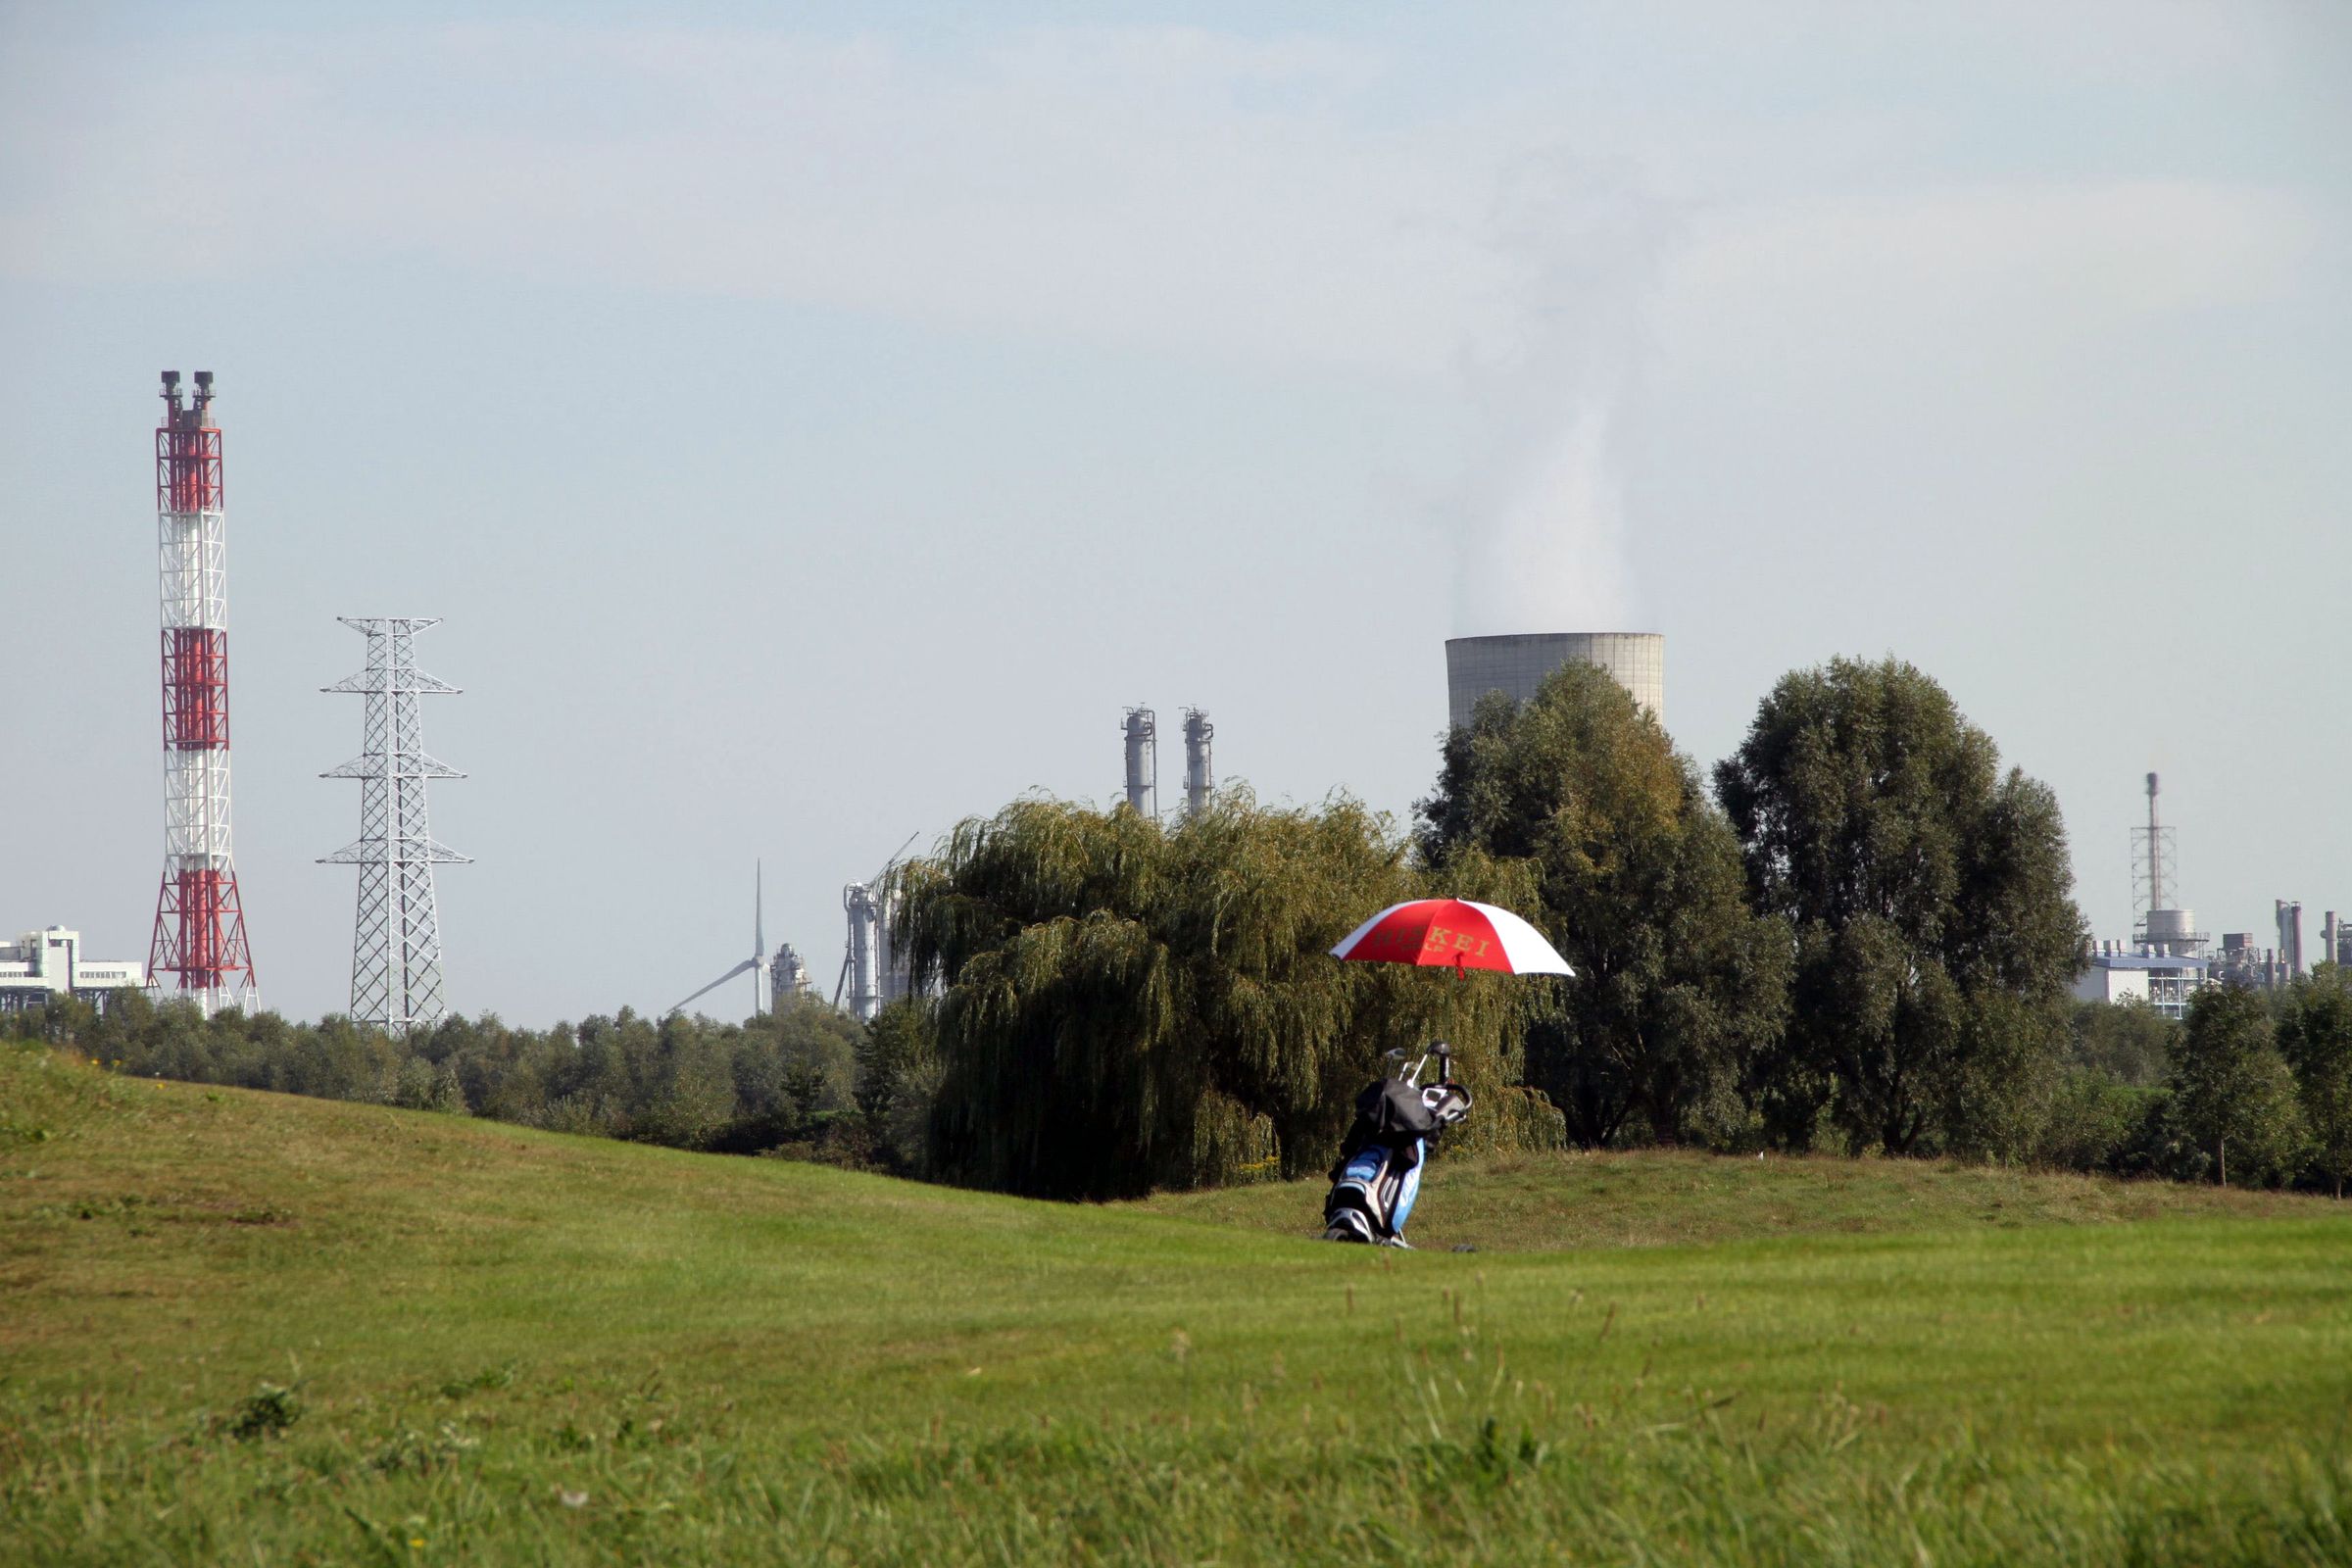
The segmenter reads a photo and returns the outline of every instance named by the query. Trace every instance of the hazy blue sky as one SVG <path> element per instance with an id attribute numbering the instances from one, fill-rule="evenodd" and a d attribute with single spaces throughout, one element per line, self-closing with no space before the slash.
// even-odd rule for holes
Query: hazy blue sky
<path id="1" fill-rule="evenodd" d="M 437 788 L 436 835 L 478 859 L 440 877 L 452 1002 L 529 1022 L 669 1004 L 749 952 L 753 858 L 766 858 L 769 937 L 799 944 L 829 991 L 842 947 L 838 890 L 896 847 L 1032 788 L 1102 800 L 1118 787 L 1122 708 L 1208 709 L 1222 774 L 1299 802 L 1341 787 L 1400 812 L 1426 788 L 1445 712 L 1442 639 L 1458 631 L 1651 628 L 1667 633 L 1669 727 L 1703 764 L 1729 752 L 1776 676 L 1840 653 L 1915 660 L 2065 805 L 2084 906 L 2101 935 L 2125 935 L 2141 774 L 2159 767 L 2201 926 L 2267 932 L 2275 896 L 2351 910 L 2352 23 L 2341 5 L 1071 6 L 0 6 L 0 929 L 74 923 L 106 955 L 144 956 L 162 850 L 150 448 L 159 368 L 217 370 L 227 436 L 237 856 L 266 1000 L 303 1016 L 345 1003 L 354 874 L 311 863 L 356 834 L 357 789 L 315 776 L 358 750 L 360 704 L 316 690 L 357 667 L 363 644 L 335 615 L 443 615 L 419 652 L 466 695 L 428 705 L 427 743 L 472 777 Z"/>

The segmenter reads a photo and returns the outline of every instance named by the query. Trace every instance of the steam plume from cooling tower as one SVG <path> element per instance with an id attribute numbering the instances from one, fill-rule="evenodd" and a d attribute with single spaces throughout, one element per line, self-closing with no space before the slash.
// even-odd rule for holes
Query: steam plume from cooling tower
<path id="1" fill-rule="evenodd" d="M 1630 565 L 1616 445 L 1642 342 L 1643 306 L 1668 227 L 1664 209 L 1577 160 L 1556 157 L 1528 161 L 1506 183 L 1496 222 L 1499 246 L 1516 262 L 1521 283 L 1498 343 L 1471 353 L 1470 386 L 1481 428 L 1473 447 L 1474 473 L 1454 521 L 1458 565 L 1454 629 L 1463 635 L 1576 629 L 1628 630 L 1644 623 Z"/>

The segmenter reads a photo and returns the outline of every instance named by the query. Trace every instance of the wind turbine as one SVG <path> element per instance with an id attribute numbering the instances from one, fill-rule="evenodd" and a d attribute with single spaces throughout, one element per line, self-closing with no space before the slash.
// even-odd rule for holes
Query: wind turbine
<path id="1" fill-rule="evenodd" d="M 769 961 L 763 936 L 763 875 L 761 862 L 756 859 L 755 954 L 668 1009 L 664 1016 L 681 1011 L 687 1004 L 747 971 L 754 975 L 754 1017 L 761 1013 L 761 983 L 766 974 Z"/>

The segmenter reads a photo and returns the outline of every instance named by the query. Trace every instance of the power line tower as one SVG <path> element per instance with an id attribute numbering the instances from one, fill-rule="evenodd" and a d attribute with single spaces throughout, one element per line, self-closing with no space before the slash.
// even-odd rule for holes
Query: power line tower
<path id="1" fill-rule="evenodd" d="M 435 841 L 428 834 L 426 781 L 465 776 L 422 751 L 419 695 L 454 694 L 460 690 L 415 667 L 414 633 L 438 623 L 437 617 L 337 617 L 368 638 L 367 667 L 322 691 L 366 696 L 364 753 L 321 777 L 358 779 L 362 784 L 362 836 L 318 863 L 357 865 L 360 869 L 351 995 L 351 1017 L 400 1032 L 436 1022 L 446 1011 L 432 865 L 470 862 Z"/>
<path id="2" fill-rule="evenodd" d="M 209 1018 L 231 1000 L 248 1010 L 258 1007 L 258 994 L 231 852 L 224 510 L 221 433 L 213 414 L 213 372 L 194 371 L 194 397 L 183 406 L 176 370 L 161 373 L 166 417 L 156 433 L 163 715 L 167 819 L 166 857 L 149 957 L 150 984 L 160 987 L 169 973 Z"/>

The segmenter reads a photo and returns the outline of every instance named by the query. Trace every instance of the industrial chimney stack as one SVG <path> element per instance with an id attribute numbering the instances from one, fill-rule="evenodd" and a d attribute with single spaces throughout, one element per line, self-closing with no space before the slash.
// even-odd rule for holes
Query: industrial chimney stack
<path id="1" fill-rule="evenodd" d="M 849 1010 L 859 1022 L 870 1022 L 882 1004 L 877 982 L 877 952 L 881 930 L 882 904 L 874 888 L 861 882 L 845 885 L 843 897 L 847 920 L 848 949 L 845 957 L 845 972 L 849 987 Z"/>
<path id="2" fill-rule="evenodd" d="M 2276 900 L 2275 910 L 2278 944 L 2278 953 L 2284 975 L 2290 979 L 2303 973 L 2305 969 L 2302 951 L 2302 906 L 2299 901 Z"/>
<path id="3" fill-rule="evenodd" d="M 2135 945 L 2142 954 L 2186 958 L 2202 958 L 2211 939 L 2195 930 L 2194 911 L 2176 903 L 2180 887 L 2175 830 L 2160 823 L 2157 804 L 2159 788 L 2158 774 L 2146 773 L 2147 826 L 2132 829 L 2132 880 Z"/>
<path id="4" fill-rule="evenodd" d="M 1188 818 L 1200 815 L 1203 811 L 1214 789 L 1211 749 L 1214 730 L 1205 713 L 1199 709 L 1185 709 L 1184 736 L 1186 757 L 1186 808 Z"/>
<path id="5" fill-rule="evenodd" d="M 231 1001 L 250 1011 L 260 1004 L 231 851 L 222 438 L 212 412 L 213 373 L 194 371 L 194 398 L 183 404 L 177 371 L 161 372 L 165 416 L 156 433 L 163 719 L 166 791 L 166 857 L 149 959 L 149 984 L 160 987 L 166 974 L 177 975 L 176 988 L 209 1017 Z"/>
<path id="6" fill-rule="evenodd" d="M 1140 814 L 1152 819 L 1157 818 L 1155 714 L 1148 706 L 1127 709 L 1123 729 L 1125 740 L 1125 795 L 1127 804 Z"/>

